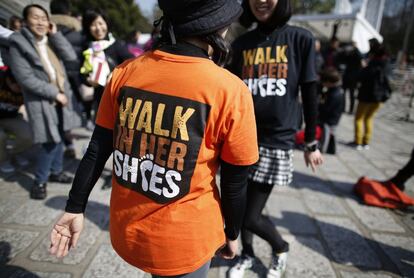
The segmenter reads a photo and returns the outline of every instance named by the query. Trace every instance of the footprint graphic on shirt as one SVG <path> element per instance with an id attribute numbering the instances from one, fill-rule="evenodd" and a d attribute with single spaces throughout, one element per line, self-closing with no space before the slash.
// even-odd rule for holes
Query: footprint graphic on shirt
<path id="1" fill-rule="evenodd" d="M 139 159 L 139 166 L 141 174 L 142 180 L 142 187 L 145 192 L 148 191 L 148 181 L 147 181 L 145 173 L 148 172 L 152 172 L 153 167 L 154 165 L 154 161 L 153 163 L 154 158 L 153 154 L 146 154 Z"/>

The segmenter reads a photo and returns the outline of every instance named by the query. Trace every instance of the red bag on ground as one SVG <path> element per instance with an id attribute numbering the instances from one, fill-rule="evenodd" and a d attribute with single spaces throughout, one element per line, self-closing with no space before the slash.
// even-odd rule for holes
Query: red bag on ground
<path id="1" fill-rule="evenodd" d="M 365 204 L 373 206 L 397 209 L 401 209 L 410 206 L 414 206 L 414 199 L 410 197 L 404 193 L 397 187 L 391 182 L 382 182 L 371 180 L 365 177 L 361 177 L 355 185 L 354 188 L 355 193 L 360 197 L 361 197 Z"/>
<path id="2" fill-rule="evenodd" d="M 295 137 L 295 143 L 296 145 L 300 145 L 305 144 L 305 133 L 303 129 L 298 131 L 297 130 Z M 322 128 L 319 126 L 316 127 L 315 140 L 319 141 L 322 135 Z"/>

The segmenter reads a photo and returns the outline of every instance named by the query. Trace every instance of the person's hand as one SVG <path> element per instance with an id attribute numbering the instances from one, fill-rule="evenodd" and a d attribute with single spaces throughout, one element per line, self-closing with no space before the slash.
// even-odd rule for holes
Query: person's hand
<path id="1" fill-rule="evenodd" d="M 304 152 L 304 156 L 305 162 L 307 167 L 311 166 L 313 172 L 317 171 L 316 170 L 316 167 L 322 165 L 323 163 L 323 157 L 319 150 L 316 150 L 312 152 Z"/>
<path id="2" fill-rule="evenodd" d="M 226 239 L 226 243 L 224 247 L 219 250 L 219 254 L 222 258 L 227 259 L 232 259 L 236 256 L 238 249 L 238 242 L 236 238 L 236 240 L 232 240 Z"/>
<path id="3" fill-rule="evenodd" d="M 59 258 L 66 256 L 71 248 L 76 248 L 78 240 L 84 224 L 84 215 L 81 213 L 77 214 L 65 212 L 61 217 L 55 224 L 51 233 L 50 238 L 51 242 L 49 252 Z"/>
<path id="4" fill-rule="evenodd" d="M 68 103 L 68 99 L 65 94 L 61 93 L 58 93 L 56 97 L 56 101 L 62 105 L 62 106 L 66 106 Z"/>
<path id="5" fill-rule="evenodd" d="M 89 84 L 90 85 L 95 88 L 100 86 L 100 84 L 94 80 L 90 78 L 88 78 L 87 81 Z"/>
<path id="6" fill-rule="evenodd" d="M 52 35 L 57 33 L 58 29 L 57 31 L 57 27 L 56 23 L 50 21 L 49 24 L 49 29 L 48 33 Z"/>

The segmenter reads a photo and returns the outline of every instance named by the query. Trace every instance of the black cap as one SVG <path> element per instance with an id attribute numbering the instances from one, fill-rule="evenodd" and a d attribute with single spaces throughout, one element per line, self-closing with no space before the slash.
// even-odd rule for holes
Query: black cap
<path id="1" fill-rule="evenodd" d="M 164 14 L 164 20 L 169 22 L 173 28 L 175 36 L 179 37 L 203 35 L 208 34 L 228 26 L 233 22 L 238 19 L 242 12 L 241 6 L 237 0 L 158 0 L 159 6 Z"/>

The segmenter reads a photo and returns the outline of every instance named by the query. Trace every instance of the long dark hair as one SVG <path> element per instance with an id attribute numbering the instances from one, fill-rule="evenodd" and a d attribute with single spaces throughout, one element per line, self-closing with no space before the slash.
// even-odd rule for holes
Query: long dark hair
<path id="1" fill-rule="evenodd" d="M 231 47 L 229 43 L 217 32 L 215 32 L 199 38 L 204 41 L 210 45 L 213 49 L 213 55 L 212 59 L 217 65 L 222 67 L 222 66 L 226 65 L 231 55 Z"/>
<path id="2" fill-rule="evenodd" d="M 260 26 L 261 24 L 271 29 L 275 29 L 284 25 L 289 21 L 292 15 L 292 6 L 290 0 L 279 0 L 275 9 L 272 15 L 267 22 L 262 23 L 258 21 L 255 17 L 252 12 L 249 4 L 249 0 L 243 0 L 242 6 L 243 8 L 243 13 L 240 18 L 239 21 L 242 26 L 249 28 L 254 22 L 258 22 Z"/>
<path id="3" fill-rule="evenodd" d="M 87 41 L 93 41 L 95 40 L 91 33 L 90 32 L 90 27 L 97 17 L 101 16 L 103 18 L 106 23 L 108 27 L 108 35 L 110 31 L 110 23 L 108 19 L 108 18 L 104 12 L 98 9 L 93 9 L 95 10 L 88 10 L 83 14 L 82 19 L 82 31 L 85 36 Z"/>
<path id="4" fill-rule="evenodd" d="M 194 36 L 210 45 L 213 49 L 213 55 L 212 59 L 218 66 L 222 66 L 226 65 L 231 55 L 231 47 L 229 43 L 219 34 L 219 30 L 212 33 L 204 35 Z M 185 38 L 182 36 L 176 36 L 171 27 L 170 22 L 164 18 L 162 18 L 154 22 L 154 27 L 157 28 L 161 23 L 161 36 L 159 40 L 153 45 L 152 49 L 157 49 L 166 44 L 175 44 L 177 40 L 182 40 Z M 189 35 L 185 37 L 192 37 Z"/>

